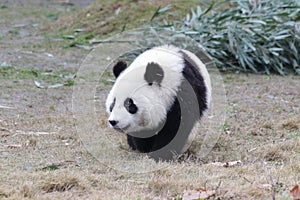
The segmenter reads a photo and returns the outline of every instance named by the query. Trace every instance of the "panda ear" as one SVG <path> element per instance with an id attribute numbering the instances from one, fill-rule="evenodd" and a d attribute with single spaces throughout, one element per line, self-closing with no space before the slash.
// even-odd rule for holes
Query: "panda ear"
<path id="1" fill-rule="evenodd" d="M 164 72 L 160 65 L 156 64 L 158 63 L 150 62 L 152 63 L 148 63 L 146 67 L 146 71 L 144 75 L 144 78 L 146 82 L 150 85 L 151 85 L 155 82 L 159 85 L 160 85 L 162 81 L 164 76 Z"/>
<path id="2" fill-rule="evenodd" d="M 113 69 L 113 73 L 116 79 L 119 75 L 120 75 L 122 71 L 124 71 L 127 67 L 127 66 L 126 62 L 122 61 L 118 61 L 114 66 Z"/>

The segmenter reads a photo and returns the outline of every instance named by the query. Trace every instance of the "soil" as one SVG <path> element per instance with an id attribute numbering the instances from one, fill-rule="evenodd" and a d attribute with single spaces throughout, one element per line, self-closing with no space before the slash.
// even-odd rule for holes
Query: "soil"
<path id="1" fill-rule="evenodd" d="M 217 199 L 271 199 L 273 195 L 278 199 L 290 199 L 289 190 L 300 181 L 300 77 L 292 75 L 288 76 L 222 73 L 227 98 L 226 121 L 222 128 L 222 134 L 211 153 L 205 161 L 196 160 L 197 152 L 191 151 L 192 156 L 180 162 L 168 163 L 166 168 L 143 174 L 134 174 L 119 172 L 104 165 L 97 160 L 86 150 L 77 134 L 72 108 L 72 99 L 73 85 L 67 76 L 74 75 L 89 52 L 85 49 L 67 46 L 70 42 L 57 37 L 57 33 L 39 31 L 44 27 L 52 23 L 58 18 L 63 18 L 77 13 L 92 2 L 75 0 L 69 1 L 18 0 L 12 1 L 0 1 L 0 154 L 0 199 L 9 199 L 180 199 L 187 189 L 200 189 L 215 190 Z M 210 164 L 216 162 L 225 162 L 241 160 L 242 164 L 227 168 Z M 59 83 L 65 86 L 54 88 L 42 88 L 39 84 L 51 86 Z"/>

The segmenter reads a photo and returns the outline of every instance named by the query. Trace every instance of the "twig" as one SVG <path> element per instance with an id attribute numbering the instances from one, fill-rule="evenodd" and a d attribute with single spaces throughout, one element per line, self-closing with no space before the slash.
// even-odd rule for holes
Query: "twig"
<path id="1" fill-rule="evenodd" d="M 0 109 L 16 109 L 14 107 L 4 106 L 5 105 L 0 105 Z"/>
<path id="2" fill-rule="evenodd" d="M 253 184 L 253 180 L 252 182 L 244 176 L 243 179 L 247 181 L 248 183 Z"/>
<path id="3" fill-rule="evenodd" d="M 276 192 L 276 185 L 273 180 L 271 169 L 269 169 L 270 179 L 272 187 L 272 200 L 276 200 L 275 196 Z"/>
<path id="4" fill-rule="evenodd" d="M 213 199 L 216 199 L 217 195 L 217 193 L 221 194 L 220 193 L 222 192 L 220 192 L 219 188 L 220 189 L 221 184 L 221 180 L 219 180 L 217 187 L 213 190 L 215 190 L 215 194 Z M 219 191 L 219 192 L 218 191 L 219 189 Z"/>

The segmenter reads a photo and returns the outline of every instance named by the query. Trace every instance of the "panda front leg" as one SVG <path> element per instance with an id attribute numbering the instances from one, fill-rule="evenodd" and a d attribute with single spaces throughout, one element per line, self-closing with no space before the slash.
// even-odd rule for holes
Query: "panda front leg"
<path id="1" fill-rule="evenodd" d="M 137 150 L 143 153 L 147 153 L 152 151 L 153 150 L 153 146 L 155 142 L 156 138 L 156 135 L 152 136 L 153 137 L 144 138 L 140 138 L 132 136 L 128 134 L 127 135 L 127 140 L 128 144 L 133 150 Z"/>

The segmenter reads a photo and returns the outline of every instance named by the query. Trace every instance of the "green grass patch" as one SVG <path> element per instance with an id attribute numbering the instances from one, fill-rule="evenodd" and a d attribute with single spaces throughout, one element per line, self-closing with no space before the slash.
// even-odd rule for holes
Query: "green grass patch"
<path id="1" fill-rule="evenodd" d="M 52 105 L 48 108 L 52 111 L 55 111 L 55 106 Z"/>
<path id="2" fill-rule="evenodd" d="M 19 34 L 19 29 L 17 28 L 13 29 L 12 29 L 8 31 L 10 34 L 17 35 Z"/>
<path id="3" fill-rule="evenodd" d="M 46 17 L 52 20 L 57 20 L 59 15 L 56 13 L 49 13 L 49 12 L 45 14 L 45 18 Z"/>
<path id="4" fill-rule="evenodd" d="M 88 32 L 83 32 L 85 31 L 80 32 L 76 31 L 78 29 L 73 29 L 75 30 L 61 30 L 55 37 L 58 39 L 63 39 L 64 41 L 62 44 L 64 48 L 75 47 L 73 46 L 80 45 L 90 45 L 88 42 L 96 36 L 92 33 Z"/>
<path id="5" fill-rule="evenodd" d="M 76 72 L 75 70 L 59 70 L 55 71 L 49 70 L 41 70 L 30 68 L 20 68 L 9 66 L 4 66 L 0 67 L 0 78 L 3 79 L 7 79 L 15 81 L 13 82 L 17 82 L 20 80 L 33 80 L 42 82 L 48 84 L 56 84 L 60 83 L 65 85 L 63 86 L 73 86 L 74 84 L 74 79 Z"/>
<path id="6" fill-rule="evenodd" d="M 58 170 L 60 166 L 58 165 L 52 164 L 54 165 L 50 165 L 42 168 L 41 170 L 44 171 L 51 171 Z"/>
<path id="7" fill-rule="evenodd" d="M 2 4 L 0 4 L 0 9 L 7 9 L 9 7 L 5 4 L 0 3 Z"/>
<path id="8" fill-rule="evenodd" d="M 89 40 L 93 39 L 94 38 L 94 34 L 90 33 L 86 33 L 84 34 L 77 34 L 70 44 L 69 45 L 70 47 L 78 45 L 84 45 L 89 44 Z"/>
<path id="9" fill-rule="evenodd" d="M 0 67 L 0 77 L 10 79 L 33 79 L 38 77 L 38 71 L 34 69 L 18 68 L 17 68 L 10 66 L 2 66 L 4 67 Z"/>
<path id="10" fill-rule="evenodd" d="M 111 71 L 109 70 L 105 70 L 107 71 L 104 71 L 102 75 L 100 80 L 100 84 L 105 85 L 103 86 L 108 86 L 108 85 L 112 86 L 113 84 L 112 80 L 114 80 L 114 76 L 113 76 Z"/>

